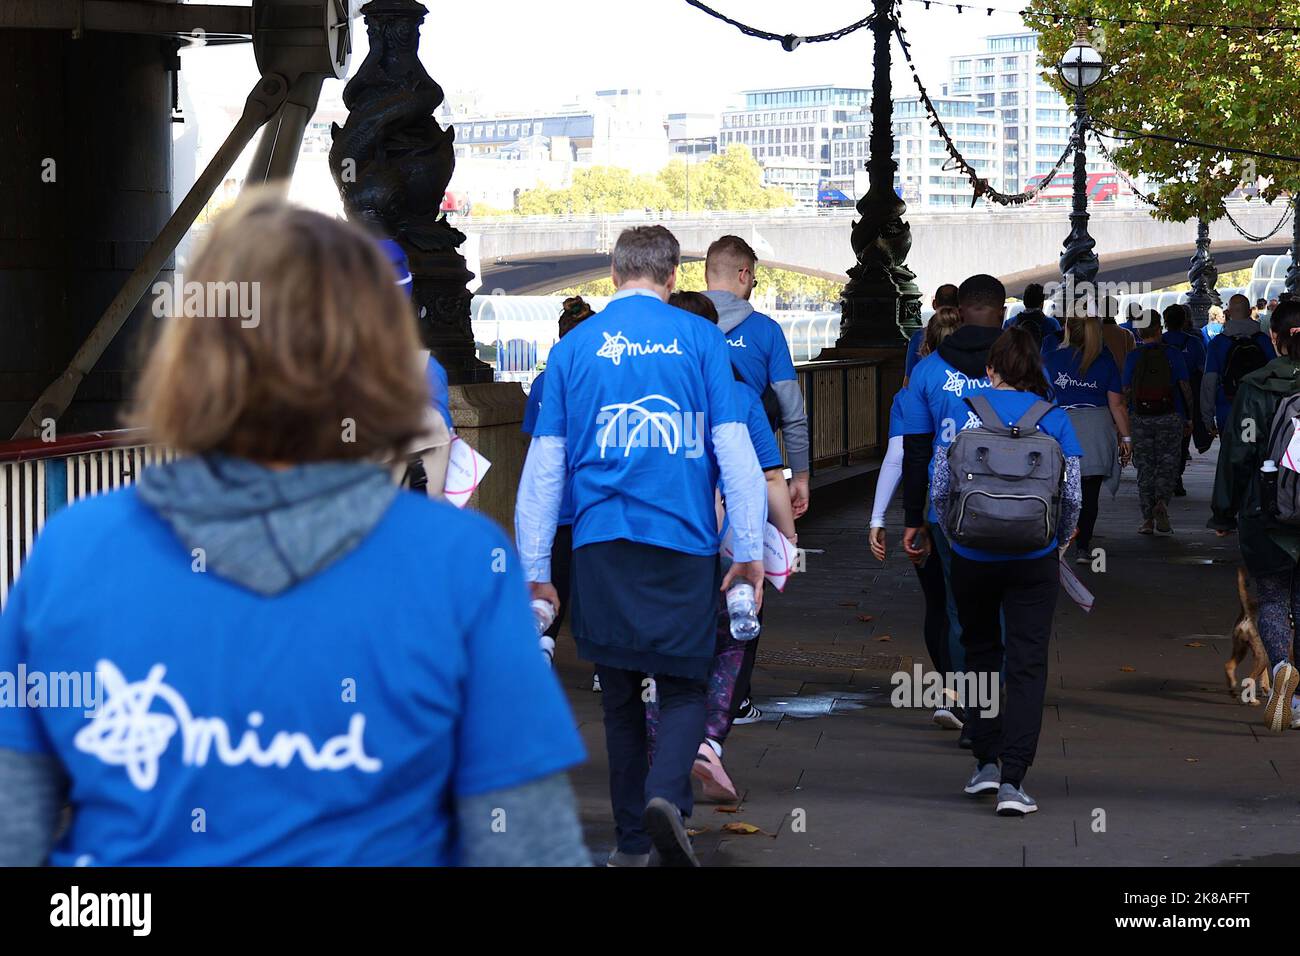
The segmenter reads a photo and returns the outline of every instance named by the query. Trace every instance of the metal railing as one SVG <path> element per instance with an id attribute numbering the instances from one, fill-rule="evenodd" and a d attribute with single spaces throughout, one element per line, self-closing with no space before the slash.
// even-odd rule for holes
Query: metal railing
<path id="1" fill-rule="evenodd" d="M 170 451 L 143 444 L 138 429 L 73 435 L 53 442 L 31 441 L 0 444 L 0 608 L 4 604 L 36 537 L 54 513 L 73 502 L 134 483 L 146 466 L 175 457 Z"/>
<path id="2" fill-rule="evenodd" d="M 807 413 L 812 477 L 827 479 L 835 469 L 846 469 L 876 460 L 883 456 L 887 423 L 882 422 L 881 410 L 887 407 L 883 393 L 882 358 L 802 363 L 796 369 Z"/>

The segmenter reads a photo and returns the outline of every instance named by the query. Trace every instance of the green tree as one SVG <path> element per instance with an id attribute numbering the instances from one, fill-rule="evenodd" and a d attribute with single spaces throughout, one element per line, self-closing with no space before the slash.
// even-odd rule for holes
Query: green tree
<path id="1" fill-rule="evenodd" d="M 1041 63 L 1051 84 L 1072 101 L 1073 94 L 1060 79 L 1055 66 L 1074 39 L 1075 20 L 1055 18 L 1055 13 L 1072 13 L 1095 18 L 1091 39 L 1113 70 L 1088 92 L 1087 105 L 1097 127 L 1152 131 L 1209 143 L 1300 156 L 1300 127 L 1290 119 L 1300 92 L 1300 49 L 1289 31 L 1265 31 L 1267 24 L 1300 22 L 1300 0 L 1067 0 L 1030 0 L 1024 21 L 1040 32 Z M 1267 201 L 1300 190 L 1300 166 L 1150 139 L 1136 139 L 1112 151 L 1121 168 L 1159 183 L 1157 216 L 1178 222 L 1198 217 L 1211 221 L 1224 215 L 1224 199 L 1244 181 L 1268 180 L 1261 193 Z M 1256 31 L 1206 29 L 1110 22 L 1103 17 L 1184 22 L 1248 24 L 1262 28 Z"/>
<path id="2" fill-rule="evenodd" d="M 525 215 L 613 214 L 629 210 L 682 211 L 688 209 L 687 188 L 689 184 L 690 210 L 754 210 L 787 207 L 795 202 L 783 189 L 763 186 L 761 167 L 744 144 L 732 144 L 726 152 L 689 167 L 683 160 L 673 160 L 656 175 L 636 175 L 623 168 L 600 166 L 577 170 L 570 186 L 558 190 L 540 186 L 520 194 L 519 213 Z"/>
<path id="3" fill-rule="evenodd" d="M 774 269 L 759 265 L 756 276 L 756 294 L 761 296 L 770 292 L 774 294 L 779 307 L 792 307 L 805 304 L 822 305 L 839 302 L 843 286 L 841 282 L 784 270 Z M 702 291 L 706 289 L 703 261 L 693 261 L 679 265 L 677 287 L 683 291 Z M 611 279 L 604 277 L 575 285 L 560 291 L 558 295 L 605 296 L 613 295 L 615 290 Z"/>

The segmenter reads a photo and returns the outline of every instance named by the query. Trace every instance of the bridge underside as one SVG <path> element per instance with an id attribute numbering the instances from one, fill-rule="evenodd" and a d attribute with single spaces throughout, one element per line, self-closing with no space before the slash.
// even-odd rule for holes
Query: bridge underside
<path id="1" fill-rule="evenodd" d="M 555 254 L 511 257 L 482 263 L 482 286 L 477 294 L 544 295 L 588 281 L 610 277 L 610 254 L 586 249 Z M 846 280 L 845 274 L 813 270 L 791 264 L 764 260 L 762 265 L 839 282 Z M 703 252 L 682 252 L 682 262 L 703 261 Z"/>
<path id="2" fill-rule="evenodd" d="M 544 295 L 585 282 L 610 276 L 610 255 L 592 250 L 579 250 L 556 254 L 514 257 L 484 264 L 480 294 Z M 1174 245 L 1141 251 L 1111 254 L 1102 251 L 1100 281 L 1138 285 L 1155 290 L 1170 287 L 1186 281 L 1188 264 L 1193 251 L 1188 245 Z M 1280 240 L 1259 244 L 1243 240 L 1232 243 L 1215 242 L 1213 251 L 1220 274 L 1250 267 L 1258 256 L 1287 253 L 1290 244 Z M 1000 276 L 1011 295 L 1018 295 L 1026 284 L 1036 282 L 1045 284 L 1060 280 L 1059 264 L 1053 261 L 1036 268 Z M 785 263 L 763 261 L 766 266 L 837 281 L 844 281 L 844 274 L 813 270 Z M 683 253 L 683 262 L 698 261 L 704 257 L 698 253 Z"/>

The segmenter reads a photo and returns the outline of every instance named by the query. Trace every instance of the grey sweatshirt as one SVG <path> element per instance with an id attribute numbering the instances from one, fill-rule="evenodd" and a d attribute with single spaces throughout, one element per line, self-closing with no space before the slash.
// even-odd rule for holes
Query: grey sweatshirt
<path id="1" fill-rule="evenodd" d="M 797 474 L 809 472 L 809 444 L 807 420 L 802 394 L 797 378 L 762 382 L 756 386 L 760 392 L 769 385 L 776 395 L 780 410 L 780 425 L 791 470 Z M 726 291 L 711 290 L 704 293 L 714 304 L 719 314 L 719 327 L 725 335 L 753 316 L 757 320 L 778 325 L 770 317 L 756 311 L 748 301 Z M 778 326 L 776 335 L 772 336 L 772 341 L 781 343 L 784 348 L 785 338 Z M 771 363 L 764 362 L 765 368 Z"/>

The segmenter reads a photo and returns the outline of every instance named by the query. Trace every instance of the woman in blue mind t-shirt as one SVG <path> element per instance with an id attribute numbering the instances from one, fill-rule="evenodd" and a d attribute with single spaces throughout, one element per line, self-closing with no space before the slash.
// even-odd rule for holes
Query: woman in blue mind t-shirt
<path id="1" fill-rule="evenodd" d="M 1039 737 L 1048 666 L 1048 648 L 1060 577 L 1058 550 L 1068 544 L 1074 533 L 1081 503 L 1080 474 L 1081 449 L 1067 414 L 1053 406 L 1036 425 L 1058 442 L 1066 462 L 1056 540 L 1042 549 L 1027 553 L 995 553 L 968 547 L 952 539 L 951 585 L 957 604 L 968 671 L 974 675 L 981 700 L 966 703 L 967 727 L 978 766 L 963 791 L 972 796 L 997 793 L 997 814 L 1019 816 L 1037 811 L 1037 802 L 1024 791 L 1022 781 L 1033 761 Z M 990 349 L 987 372 L 993 387 L 980 392 L 1007 427 L 1017 424 L 1035 404 L 1045 401 L 1047 392 L 1038 344 L 1029 331 L 1014 327 L 1006 330 Z M 934 507 L 942 523 L 951 504 L 947 455 L 936 455 L 931 489 Z M 1005 674 L 1005 703 L 999 705 L 998 674 Z"/>
<path id="2" fill-rule="evenodd" d="M 1087 564 L 1091 561 L 1091 544 L 1099 510 L 1099 495 L 1104 485 L 1113 497 L 1117 494 L 1121 467 L 1131 462 L 1132 442 L 1128 411 L 1124 402 L 1120 371 L 1109 350 L 1104 345 L 1100 320 L 1080 315 L 1067 318 L 1065 345 L 1045 357 L 1044 370 L 1056 403 L 1066 411 L 1083 452 L 1081 467 L 1082 505 L 1076 542 L 1076 563 Z"/>
<path id="3" fill-rule="evenodd" d="M 589 865 L 565 771 L 585 757 L 566 702 L 538 649 L 520 562 L 509 540 L 488 518 L 396 488 L 392 468 L 424 426 L 430 396 L 417 362 L 416 318 L 376 243 L 360 229 L 262 193 L 244 200 L 218 220 L 186 277 L 202 284 L 249 282 L 260 288 L 259 324 L 191 315 L 168 318 L 144 369 L 132 418 L 181 458 L 145 469 L 137 485 L 74 504 L 54 516 L 40 536 L 0 619 L 0 671 L 86 675 L 91 692 L 50 706 L 0 709 L 0 865 L 521 865 Z"/>

